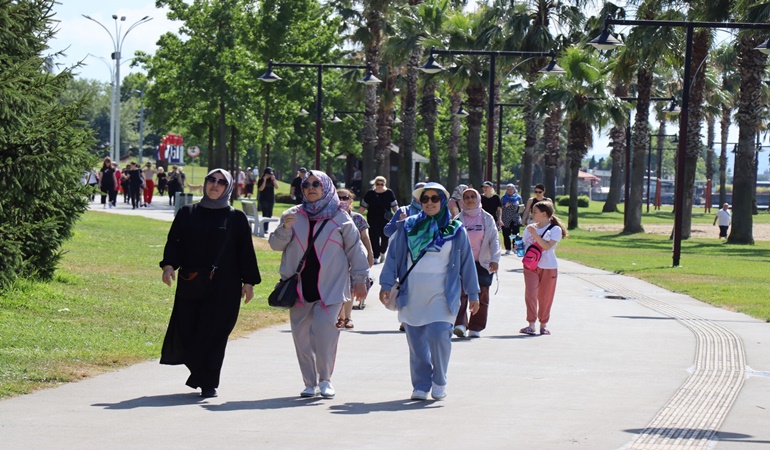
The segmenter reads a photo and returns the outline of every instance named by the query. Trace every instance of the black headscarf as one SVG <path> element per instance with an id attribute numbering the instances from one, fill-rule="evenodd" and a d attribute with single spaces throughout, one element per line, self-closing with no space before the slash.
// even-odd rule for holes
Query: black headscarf
<path id="1" fill-rule="evenodd" d="M 228 184 L 223 194 L 217 199 L 212 199 L 207 196 L 207 191 L 204 183 L 203 196 L 198 205 L 205 208 L 214 209 L 230 208 L 229 199 L 233 189 L 233 179 L 229 172 L 221 168 L 217 168 L 210 171 L 207 175 L 207 177 L 217 172 L 221 173 L 225 178 L 227 180 Z"/>

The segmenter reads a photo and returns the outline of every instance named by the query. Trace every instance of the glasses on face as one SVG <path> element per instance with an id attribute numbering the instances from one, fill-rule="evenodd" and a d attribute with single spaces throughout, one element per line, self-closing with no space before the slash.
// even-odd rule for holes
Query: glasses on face
<path id="1" fill-rule="evenodd" d="M 386 183 L 382 183 L 378 182 L 379 183 L 375 183 L 375 186 L 384 186 L 385 184 Z"/>
<path id="2" fill-rule="evenodd" d="M 346 201 L 351 200 L 351 197 L 349 196 L 341 196 L 338 198 L 342 201 Z"/>
<path id="3" fill-rule="evenodd" d="M 316 180 L 317 181 L 310 182 L 306 181 L 301 184 L 301 185 L 303 189 L 307 189 L 311 187 L 311 186 L 315 188 L 319 187 L 322 183 L 320 181 Z"/>
<path id="4" fill-rule="evenodd" d="M 440 203 L 441 199 L 439 195 L 435 195 L 427 196 L 429 195 L 424 195 L 420 197 L 420 201 L 422 204 L 426 204 L 429 202 L 436 203 Z"/>
<path id="5" fill-rule="evenodd" d="M 473 200 L 477 198 L 478 197 L 474 194 L 469 194 L 471 195 L 464 195 L 463 198 L 465 200 Z"/>
<path id="6" fill-rule="evenodd" d="M 206 176 L 205 179 L 208 182 L 213 184 L 217 184 L 221 186 L 227 186 L 228 184 L 227 180 L 223 179 L 224 178 L 219 178 L 212 176 Z"/>
<path id="7" fill-rule="evenodd" d="M 542 194 L 545 192 L 541 190 L 535 190 L 535 192 L 534 190 L 535 194 Z"/>

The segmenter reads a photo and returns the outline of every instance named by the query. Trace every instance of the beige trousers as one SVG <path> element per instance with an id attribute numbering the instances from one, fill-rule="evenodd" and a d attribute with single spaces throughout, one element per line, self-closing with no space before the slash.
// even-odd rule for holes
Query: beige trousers
<path id="1" fill-rule="evenodd" d="M 318 386 L 320 381 L 330 381 L 334 368 L 340 331 L 336 326 L 339 313 L 342 307 L 342 303 L 331 305 L 323 305 L 321 301 L 310 303 L 299 303 L 290 309 L 290 325 L 298 361 L 305 387 L 313 387 Z"/>

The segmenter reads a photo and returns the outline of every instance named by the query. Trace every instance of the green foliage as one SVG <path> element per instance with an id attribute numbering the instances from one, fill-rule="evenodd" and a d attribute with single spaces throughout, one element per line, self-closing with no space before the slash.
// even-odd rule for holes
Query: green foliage
<path id="1" fill-rule="evenodd" d="M 561 195 L 555 197 L 555 201 L 557 206 L 561 206 L 568 207 L 569 205 L 570 195 Z M 579 208 L 586 208 L 590 206 L 590 200 L 588 196 L 583 195 L 577 197 L 578 205 Z"/>
<path id="2" fill-rule="evenodd" d="M 81 120 L 87 97 L 82 97 L 66 104 L 60 103 L 60 97 L 72 77 L 70 70 L 54 76 L 46 72 L 46 60 L 41 56 L 52 34 L 51 1 L 7 3 L 0 11 L 0 256 L 0 289 L 7 288 L 15 279 L 30 277 L 50 280 L 61 255 L 61 246 L 69 236 L 76 220 L 86 208 L 87 199 L 81 179 L 85 170 L 95 162 L 85 149 L 92 144 L 91 131 L 86 131 Z"/>

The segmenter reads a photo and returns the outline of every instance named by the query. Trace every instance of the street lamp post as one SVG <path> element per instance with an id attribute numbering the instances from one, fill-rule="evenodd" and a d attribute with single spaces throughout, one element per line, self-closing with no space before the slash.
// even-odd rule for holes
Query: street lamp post
<path id="1" fill-rule="evenodd" d="M 701 22 L 681 21 L 613 19 L 608 15 L 605 21 L 605 27 L 602 34 L 589 43 L 600 50 L 607 50 L 622 45 L 609 31 L 609 25 L 640 26 L 671 27 L 686 28 L 683 93 L 680 118 L 679 143 L 677 153 L 677 166 L 674 203 L 675 215 L 672 263 L 677 268 L 680 264 L 684 201 L 684 191 L 688 122 L 688 115 L 691 81 L 692 46 L 694 28 L 755 29 L 770 29 L 770 24 L 730 22 Z M 770 53 L 770 39 L 756 49 L 766 53 Z"/>
<path id="2" fill-rule="evenodd" d="M 539 72 L 551 75 L 563 74 L 564 70 L 556 64 L 554 51 L 546 52 L 518 51 L 496 51 L 474 50 L 439 50 L 431 46 L 429 59 L 425 65 L 418 68 L 424 72 L 431 74 L 441 71 L 444 68 L 435 62 L 434 55 L 471 55 L 486 56 L 490 57 L 489 68 L 487 122 L 486 163 L 485 179 L 491 179 L 492 175 L 492 155 L 494 148 L 494 132 L 495 80 L 496 60 L 497 56 L 534 57 L 551 57 L 551 62 Z"/>
<path id="3" fill-rule="evenodd" d="M 140 112 L 139 135 L 139 162 L 140 167 L 143 159 L 143 150 L 144 128 L 144 89 L 140 90 L 142 91 L 136 90 L 133 91 L 140 94 Z"/>
<path id="4" fill-rule="evenodd" d="M 148 16 L 143 17 L 135 22 L 123 33 L 122 23 L 126 20 L 126 16 L 121 16 L 118 22 L 118 15 L 112 15 L 115 25 L 115 35 L 100 22 L 87 15 L 82 15 L 83 17 L 96 23 L 104 29 L 110 37 L 113 43 L 114 52 L 110 56 L 115 62 L 115 74 L 114 79 L 115 85 L 114 89 L 115 115 L 113 122 L 114 132 L 114 139 L 112 144 L 112 148 L 114 152 L 113 161 L 119 161 L 120 157 L 120 84 L 121 80 L 120 75 L 120 66 L 122 47 L 128 33 L 138 26 L 153 19 Z"/>
<path id="5" fill-rule="evenodd" d="M 373 75 L 370 65 L 315 64 L 309 63 L 288 63 L 274 62 L 269 59 L 267 72 L 260 77 L 259 80 L 270 83 L 280 80 L 281 78 L 274 74 L 272 70 L 273 67 L 287 67 L 310 68 L 315 68 L 317 72 L 316 90 L 315 135 L 315 156 L 314 169 L 320 170 L 321 140 L 322 106 L 322 97 L 323 93 L 322 88 L 323 70 L 327 68 L 348 69 L 366 69 L 366 75 L 358 82 L 369 85 L 378 84 L 382 82 Z"/>
<path id="6" fill-rule="evenodd" d="M 502 155 L 502 145 L 503 127 L 503 123 L 504 107 L 519 107 L 526 106 L 522 103 L 497 103 L 494 105 L 499 107 L 498 134 L 498 141 L 497 164 L 497 176 L 496 180 L 497 190 L 501 189 L 500 188 L 501 177 Z"/>

